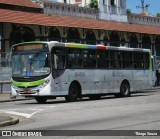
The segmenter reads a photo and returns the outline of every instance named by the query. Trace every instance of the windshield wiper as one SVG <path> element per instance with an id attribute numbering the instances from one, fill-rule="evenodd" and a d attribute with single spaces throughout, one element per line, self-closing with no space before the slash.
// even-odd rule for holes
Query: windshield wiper
<path id="1" fill-rule="evenodd" d="M 41 51 L 39 51 L 35 53 L 33 57 L 29 58 L 30 67 L 33 63 L 33 61 L 37 61 L 35 59 L 39 56 L 40 52 Z"/>

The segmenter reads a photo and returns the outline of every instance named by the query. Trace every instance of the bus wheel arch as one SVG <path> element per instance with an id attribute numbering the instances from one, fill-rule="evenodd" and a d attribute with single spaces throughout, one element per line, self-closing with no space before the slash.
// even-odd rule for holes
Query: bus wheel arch
<path id="1" fill-rule="evenodd" d="M 125 81 L 124 79 L 120 85 L 119 89 L 119 93 L 115 94 L 115 97 L 129 97 L 130 95 L 130 85 L 129 81 L 125 79 Z"/>
<path id="2" fill-rule="evenodd" d="M 76 101 L 78 100 L 76 99 L 81 97 L 81 90 L 82 92 L 81 86 L 79 82 L 75 80 L 76 81 L 72 81 L 69 87 L 68 93 L 69 94 L 65 97 L 66 101 L 72 102 Z"/>

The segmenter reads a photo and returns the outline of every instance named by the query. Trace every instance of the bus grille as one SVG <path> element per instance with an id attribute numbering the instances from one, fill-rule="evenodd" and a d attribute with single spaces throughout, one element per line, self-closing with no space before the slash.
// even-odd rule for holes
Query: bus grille
<path id="1" fill-rule="evenodd" d="M 16 90 L 17 93 L 22 94 L 35 94 L 39 92 L 39 90 L 31 90 L 25 89 L 27 90 L 20 90 L 22 91 Z"/>

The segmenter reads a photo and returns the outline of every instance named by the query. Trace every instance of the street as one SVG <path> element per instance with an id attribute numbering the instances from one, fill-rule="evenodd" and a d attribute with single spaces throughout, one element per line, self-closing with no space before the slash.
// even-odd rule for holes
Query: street
<path id="1" fill-rule="evenodd" d="M 113 96 L 106 96 L 99 100 L 89 100 L 88 98 L 84 98 L 76 102 L 71 103 L 67 103 L 64 98 L 59 98 L 55 100 L 48 100 L 46 104 L 39 104 L 34 100 L 30 100 L 10 102 L 0 103 L 0 115 L 12 115 L 20 118 L 19 124 L 10 126 L 2 127 L 1 130 L 160 130 L 160 89 L 156 89 L 143 91 L 135 94 L 132 94 L 131 97 L 125 98 L 116 98 Z"/>

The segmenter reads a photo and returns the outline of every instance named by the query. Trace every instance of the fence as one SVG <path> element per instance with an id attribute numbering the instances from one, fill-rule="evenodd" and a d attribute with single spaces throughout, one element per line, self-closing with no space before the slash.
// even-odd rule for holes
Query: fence
<path id="1" fill-rule="evenodd" d="M 5 92 L 10 92 L 11 90 L 11 86 L 10 88 L 11 84 L 11 73 L 12 75 L 10 60 L 10 53 L 4 53 L 0 52 L 0 93 Z"/>
<path id="2" fill-rule="evenodd" d="M 79 6 L 74 4 L 70 4 L 55 2 L 45 2 L 44 5 L 44 13 L 46 14 L 53 15 L 57 14 L 58 15 L 70 16 L 79 17 L 86 18 L 95 19 L 99 19 L 99 10 L 97 9 L 92 8 L 80 7 Z"/>

